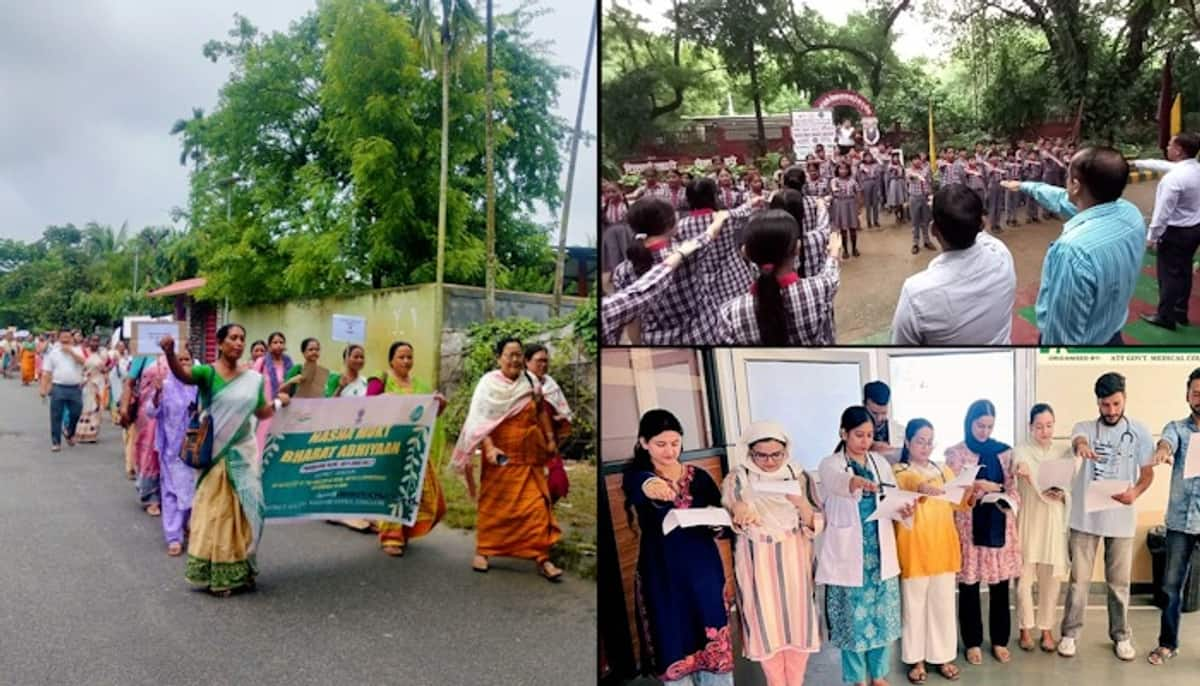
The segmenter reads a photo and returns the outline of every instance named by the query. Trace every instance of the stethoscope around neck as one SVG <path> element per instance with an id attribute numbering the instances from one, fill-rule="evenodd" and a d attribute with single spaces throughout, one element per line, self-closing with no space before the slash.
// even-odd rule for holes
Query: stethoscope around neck
<path id="1" fill-rule="evenodd" d="M 885 483 L 882 477 L 882 473 L 879 469 L 876 457 L 869 449 L 865 455 L 870 462 L 870 468 L 875 476 L 880 489 L 875 495 L 881 500 L 885 497 L 883 487 L 897 488 L 897 485 L 893 483 Z M 854 476 L 854 471 L 851 465 L 851 458 L 844 447 L 842 452 L 845 463 L 845 471 Z"/>
<path id="2" fill-rule="evenodd" d="M 1115 452 L 1119 455 L 1123 454 L 1126 438 L 1129 440 L 1129 447 L 1132 449 L 1136 443 L 1136 439 L 1132 433 L 1131 428 L 1131 423 L 1123 413 L 1116 424 L 1124 420 L 1126 428 L 1119 437 Z M 1100 434 L 1101 419 L 1098 417 L 1095 421 L 1096 434 L 1098 438 Z"/>

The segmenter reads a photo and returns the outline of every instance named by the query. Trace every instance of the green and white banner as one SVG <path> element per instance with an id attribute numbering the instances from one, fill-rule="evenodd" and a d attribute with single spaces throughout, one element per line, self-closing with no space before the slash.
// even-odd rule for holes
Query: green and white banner
<path id="1" fill-rule="evenodd" d="M 436 401 L 433 395 L 386 395 L 370 397 L 315 399 L 295 399 L 274 418 L 264 452 L 262 481 L 266 519 L 311 518 L 369 518 L 413 524 L 416 519 L 436 415 Z"/>

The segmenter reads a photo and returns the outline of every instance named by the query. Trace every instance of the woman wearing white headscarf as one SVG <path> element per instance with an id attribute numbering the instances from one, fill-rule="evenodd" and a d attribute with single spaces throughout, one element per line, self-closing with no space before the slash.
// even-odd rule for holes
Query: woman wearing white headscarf
<path id="1" fill-rule="evenodd" d="M 757 422 L 749 426 L 738 443 L 737 464 L 724 480 L 722 503 L 731 512 L 737 534 L 734 559 L 745 657 L 762 665 L 769 686 L 797 686 L 802 683 L 809 655 L 820 651 L 819 626 L 814 598 L 812 539 L 820 527 L 820 518 L 808 495 L 812 487 L 806 474 L 789 463 L 789 438 L 782 426 L 771 422 Z"/>

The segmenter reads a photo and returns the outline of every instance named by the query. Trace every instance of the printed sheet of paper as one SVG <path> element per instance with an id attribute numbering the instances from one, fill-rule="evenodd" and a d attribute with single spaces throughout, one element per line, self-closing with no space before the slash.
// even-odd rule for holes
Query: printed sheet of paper
<path id="1" fill-rule="evenodd" d="M 665 516 L 663 523 L 663 532 L 665 536 L 675 529 L 681 527 L 708 526 L 725 526 L 732 527 L 732 521 L 729 514 L 724 508 L 713 507 L 705 508 L 692 508 L 674 509 Z"/>
<path id="2" fill-rule="evenodd" d="M 1123 492 L 1129 488 L 1129 482 L 1122 480 L 1101 480 L 1091 482 L 1087 487 L 1085 503 L 1085 511 L 1090 513 L 1105 510 L 1131 507 L 1112 499 L 1112 496 Z"/>
<path id="3" fill-rule="evenodd" d="M 980 503 L 995 503 L 1002 507 L 1011 510 L 1015 515 L 1018 511 L 1018 507 L 1005 493 L 991 493 L 984 496 L 980 499 Z"/>
<path id="4" fill-rule="evenodd" d="M 1190 437 L 1187 450 L 1184 458 L 1185 460 L 1183 474 L 1183 478 L 1192 478 L 1200 476 L 1200 433 L 1192 433 Z"/>
<path id="5" fill-rule="evenodd" d="M 1039 465 L 1036 480 L 1039 491 L 1043 492 L 1052 488 L 1058 488 L 1064 491 L 1070 492 L 1070 485 L 1075 469 L 1075 458 L 1070 457 L 1043 462 Z"/>
<path id="6" fill-rule="evenodd" d="M 902 509 L 909 504 L 914 502 L 921 497 L 919 493 L 895 488 L 884 487 L 883 492 L 884 497 L 880 499 L 875 511 L 868 517 L 867 521 L 893 520 L 898 521 L 902 520 L 898 513 Z"/>
<path id="7" fill-rule="evenodd" d="M 800 481 L 788 479 L 789 480 L 761 481 L 754 481 L 753 486 L 754 490 L 761 493 L 768 493 L 786 495 L 801 495 Z"/>
<path id="8" fill-rule="evenodd" d="M 961 503 L 966 490 L 971 487 L 980 468 L 979 464 L 973 466 L 965 467 L 956 477 L 946 484 L 943 495 L 935 496 L 936 499 L 940 499 L 955 504 Z"/>

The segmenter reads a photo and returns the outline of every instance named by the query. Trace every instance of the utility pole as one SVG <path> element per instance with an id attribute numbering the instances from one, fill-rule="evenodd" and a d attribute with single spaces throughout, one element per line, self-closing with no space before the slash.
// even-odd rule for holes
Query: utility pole
<path id="1" fill-rule="evenodd" d="M 572 137 L 570 158 L 560 231 L 554 283 L 553 316 L 557 317 L 560 313 L 566 255 L 566 239 L 577 156 L 590 67 L 597 30 L 597 10 L 594 6 L 589 36 L 574 131 Z"/>

